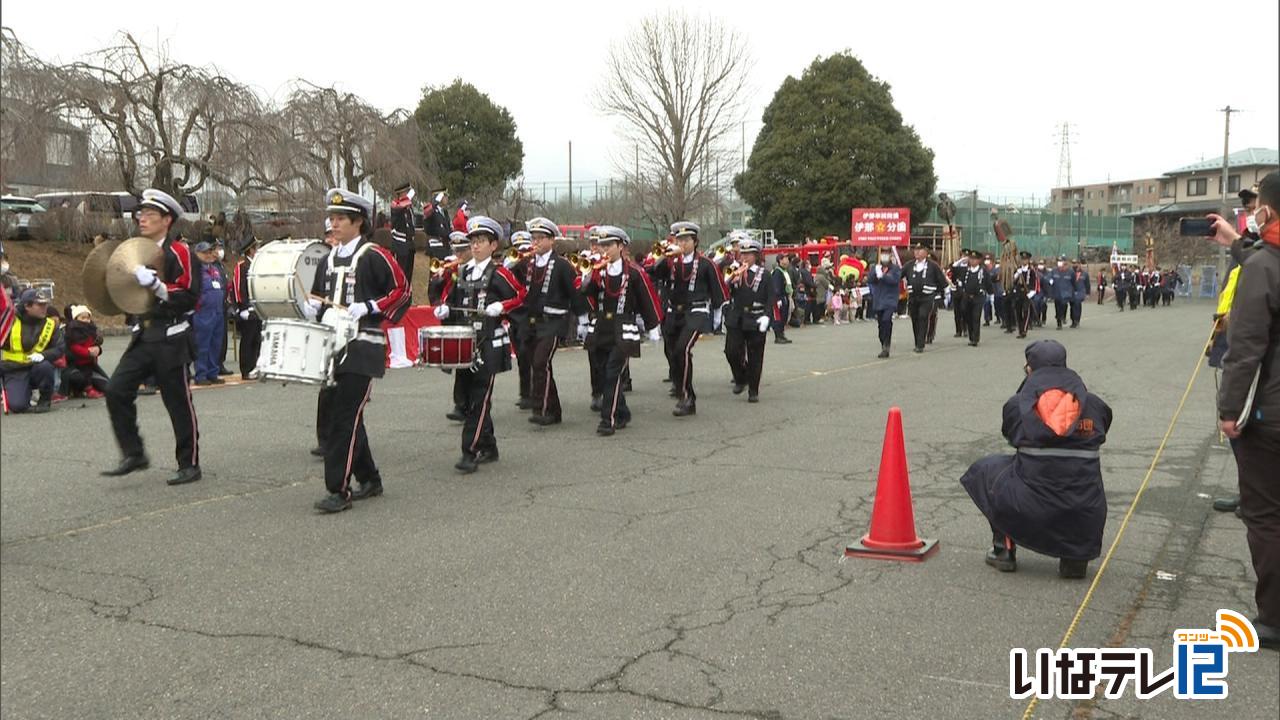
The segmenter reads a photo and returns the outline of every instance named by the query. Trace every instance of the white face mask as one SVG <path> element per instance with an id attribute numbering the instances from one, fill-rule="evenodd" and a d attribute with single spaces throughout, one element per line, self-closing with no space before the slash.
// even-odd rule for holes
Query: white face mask
<path id="1" fill-rule="evenodd" d="M 1255 234 L 1259 234 L 1259 227 L 1254 213 L 1251 212 L 1246 215 L 1246 228 L 1251 232 Z"/>
<path id="2" fill-rule="evenodd" d="M 219 248 L 216 252 L 216 256 L 220 261 L 224 259 L 225 255 L 224 249 Z"/>
<path id="3" fill-rule="evenodd" d="M 0 262 L 0 273 L 6 273 L 10 270 L 10 265 L 7 261 L 5 262 Z"/>
<path id="4" fill-rule="evenodd" d="M 881 263 L 886 263 L 886 264 L 890 261 L 891 257 L 889 254 L 881 254 L 879 258 Z"/>

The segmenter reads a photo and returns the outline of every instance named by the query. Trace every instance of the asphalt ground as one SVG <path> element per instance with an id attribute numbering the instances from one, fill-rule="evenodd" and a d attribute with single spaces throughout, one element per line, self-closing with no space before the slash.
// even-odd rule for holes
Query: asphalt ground
<path id="1" fill-rule="evenodd" d="M 909 321 L 898 320 L 892 358 L 880 361 L 873 322 L 792 330 L 794 345 L 768 345 L 761 404 L 731 394 L 720 338 L 707 338 L 696 348 L 698 415 L 674 419 L 659 348 L 647 345 L 634 365 L 633 424 L 610 439 L 595 437 L 584 354 L 565 350 L 554 358 L 565 409 L 565 424 L 538 429 L 515 408 L 516 377 L 508 372 L 497 381 L 495 418 L 502 459 L 467 477 L 455 473 L 461 425 L 446 421 L 451 377 L 435 369 L 398 370 L 376 383 L 366 420 L 387 493 L 336 516 L 317 515 L 310 505 L 323 495 L 321 463 L 312 457 L 315 388 L 253 384 L 197 390 L 205 480 L 175 489 L 162 481 L 173 466 L 171 432 L 158 396 L 138 400 L 153 469 L 118 480 L 97 476 L 118 459 L 102 401 L 61 403 L 50 415 L 4 417 L 0 437 L 0 703 L 5 718 L 1017 718 L 1027 703 L 1008 698 L 1010 648 L 1057 647 L 1089 584 L 1057 578 L 1055 560 L 1023 552 L 1017 573 L 1003 575 L 982 564 L 991 535 L 957 479 L 978 457 L 1003 450 L 999 408 L 1020 382 L 1024 341 L 986 329 L 978 349 L 951 337 L 951 318 L 943 315 L 937 341 L 922 355 L 911 354 Z M 1073 647 L 1144 645 L 1168 668 L 1172 629 L 1210 627 L 1219 606 L 1253 616 L 1252 573 L 1240 521 L 1210 509 L 1210 497 L 1234 490 L 1234 464 L 1215 436 L 1212 371 L 1204 369 L 1190 394 L 1152 481 L 1072 640 Z M 1210 306 L 1179 301 L 1173 308 L 1122 313 L 1089 303 L 1081 329 L 1033 331 L 1067 344 L 1070 364 L 1116 412 L 1103 460 L 1110 510 L 1104 547 L 1110 544 L 1176 409 L 1208 330 Z M 919 534 L 940 540 L 940 552 L 922 564 L 843 558 L 844 546 L 867 530 L 887 409 L 901 407 Z M 1042 701 L 1035 717 L 1276 718 L 1280 654 L 1230 654 L 1229 697 L 1221 701 L 1150 700 Z"/>

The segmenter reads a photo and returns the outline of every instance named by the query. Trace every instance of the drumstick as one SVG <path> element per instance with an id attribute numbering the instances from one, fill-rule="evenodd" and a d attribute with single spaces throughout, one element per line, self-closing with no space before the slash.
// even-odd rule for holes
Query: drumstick
<path id="1" fill-rule="evenodd" d="M 328 305 L 342 310 L 346 310 L 347 306 L 336 303 L 329 299 L 324 297 L 313 294 L 308 294 L 308 297 L 318 301 L 325 305 Z"/>

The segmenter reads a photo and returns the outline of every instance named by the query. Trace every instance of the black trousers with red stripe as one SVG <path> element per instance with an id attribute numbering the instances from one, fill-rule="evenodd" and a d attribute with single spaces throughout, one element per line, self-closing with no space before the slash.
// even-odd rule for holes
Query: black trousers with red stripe
<path id="1" fill-rule="evenodd" d="M 684 402 L 691 403 L 696 402 L 696 394 L 693 388 L 693 350 L 702 332 L 702 325 L 696 317 L 686 319 L 681 323 L 665 323 L 662 332 L 667 352 L 671 379 L 680 399 Z"/>
<path id="2" fill-rule="evenodd" d="M 466 394 L 466 413 L 461 438 L 461 447 L 463 454 L 473 456 L 481 450 L 496 452 L 497 446 L 492 419 L 492 397 L 495 377 L 495 373 L 482 365 L 475 369 L 459 369 L 454 372 L 462 383 Z"/>
<path id="3" fill-rule="evenodd" d="M 117 443 L 125 457 L 144 454 L 144 446 L 137 423 L 136 400 L 139 386 L 153 376 L 170 418 L 175 438 L 175 456 L 180 469 L 199 465 L 198 443 L 199 431 L 188 381 L 188 361 L 190 357 L 186 335 L 162 342 L 143 342 L 136 339 L 122 356 L 107 386 L 106 404 Z"/>
<path id="4" fill-rule="evenodd" d="M 726 328 L 725 354 L 730 366 L 733 381 L 735 385 L 748 385 L 750 395 L 758 395 L 763 365 L 763 356 L 767 337 L 766 333 L 738 328 Z"/>
<path id="5" fill-rule="evenodd" d="M 382 480 L 373 458 L 366 433 L 363 414 L 371 389 L 372 377 L 353 373 L 343 373 L 336 376 L 336 384 L 320 394 L 318 416 L 325 419 L 327 426 L 324 436 L 325 488 L 331 493 L 350 497 L 350 481 L 353 477 L 363 483 Z"/>
<path id="6" fill-rule="evenodd" d="M 531 398 L 535 404 L 535 411 L 540 415 L 560 418 L 562 413 L 552 362 L 558 345 L 558 337 L 554 335 L 528 337 L 524 342 L 530 347 L 531 365 Z"/>
<path id="7" fill-rule="evenodd" d="M 615 427 L 619 423 L 630 423 L 631 416 L 622 387 L 631 355 L 630 348 L 616 344 L 589 348 L 596 365 L 601 368 L 601 380 L 602 384 L 601 425 Z"/>

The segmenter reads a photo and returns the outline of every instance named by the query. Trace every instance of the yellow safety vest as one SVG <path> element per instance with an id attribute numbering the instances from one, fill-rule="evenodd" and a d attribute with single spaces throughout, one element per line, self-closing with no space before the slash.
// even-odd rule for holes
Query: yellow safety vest
<path id="1" fill-rule="evenodd" d="M 22 324 L 20 318 L 15 317 L 13 323 L 8 344 L 0 354 L 5 362 L 26 363 L 28 354 L 41 353 L 47 347 L 53 336 L 57 325 L 56 319 L 50 317 L 45 319 L 44 326 L 34 345 L 29 351 L 25 351 L 22 346 Z"/>

